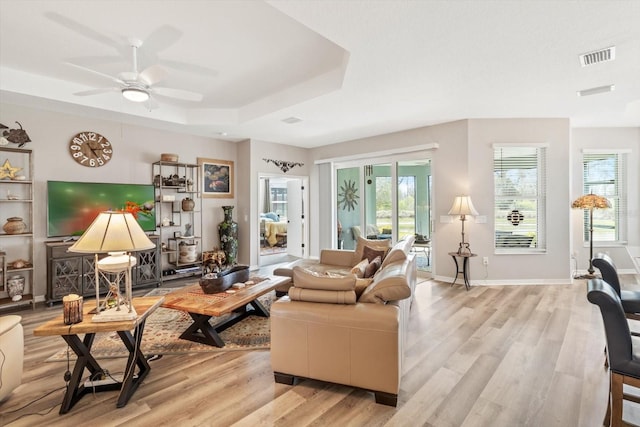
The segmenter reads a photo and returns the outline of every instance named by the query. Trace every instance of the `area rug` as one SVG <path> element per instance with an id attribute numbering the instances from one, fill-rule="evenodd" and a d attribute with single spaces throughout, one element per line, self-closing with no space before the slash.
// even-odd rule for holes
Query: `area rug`
<path id="1" fill-rule="evenodd" d="M 189 315 L 185 312 L 160 307 L 150 315 L 146 322 L 141 347 L 145 355 L 160 355 L 228 351 L 270 349 L 270 319 L 258 316 L 249 316 L 219 334 L 226 345 L 220 348 L 178 338 L 193 321 Z M 97 334 L 91 352 L 95 358 L 110 358 L 127 357 L 128 353 L 116 332 L 108 334 Z M 65 346 L 45 361 L 49 362 L 62 361 L 67 361 L 67 350 Z M 257 298 L 268 310 L 275 299 L 275 292 L 271 292 Z M 174 288 L 158 288 L 149 292 L 146 296 L 154 296 L 163 295 L 176 289 Z M 225 315 L 217 319 L 211 318 L 212 325 L 225 319 Z"/>

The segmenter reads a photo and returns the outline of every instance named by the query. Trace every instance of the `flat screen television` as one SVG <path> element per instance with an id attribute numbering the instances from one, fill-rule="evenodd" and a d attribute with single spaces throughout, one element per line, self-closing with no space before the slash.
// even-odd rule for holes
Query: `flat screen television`
<path id="1" fill-rule="evenodd" d="M 75 182 L 65 181 L 47 181 L 47 237 L 79 236 L 87 229 L 100 212 L 110 210 L 131 212 L 145 232 L 156 231 L 156 223 L 153 185 Z"/>

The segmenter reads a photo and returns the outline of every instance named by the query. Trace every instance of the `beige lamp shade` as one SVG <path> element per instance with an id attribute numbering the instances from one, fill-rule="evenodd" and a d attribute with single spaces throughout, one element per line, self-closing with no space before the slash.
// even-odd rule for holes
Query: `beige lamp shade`
<path id="1" fill-rule="evenodd" d="M 150 249 L 156 245 L 149 239 L 131 213 L 108 211 L 99 214 L 93 222 L 80 238 L 68 249 L 72 252 L 85 253 L 125 252 L 132 252 Z"/>
<path id="2" fill-rule="evenodd" d="M 461 196 L 456 196 L 453 204 L 448 214 L 451 215 L 461 215 L 459 216 L 470 215 L 475 216 L 479 214 L 473 205 L 470 196 L 463 195 Z"/>

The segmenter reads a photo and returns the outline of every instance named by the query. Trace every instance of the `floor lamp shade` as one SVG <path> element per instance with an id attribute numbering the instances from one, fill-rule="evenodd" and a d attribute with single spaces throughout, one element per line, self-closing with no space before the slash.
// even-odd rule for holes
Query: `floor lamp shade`
<path id="1" fill-rule="evenodd" d="M 589 261 L 588 275 L 584 276 L 584 278 L 593 278 L 595 271 L 592 264 L 593 254 L 593 209 L 604 209 L 612 207 L 609 201 L 606 197 L 593 194 L 587 194 L 576 199 L 572 204 L 572 208 L 577 209 L 589 209 L 589 242 L 590 246 Z"/>
<path id="2" fill-rule="evenodd" d="M 459 215 L 462 226 L 461 240 L 458 251 L 459 254 L 471 254 L 469 243 L 465 242 L 464 224 L 466 219 L 466 215 L 474 216 L 479 215 L 472 202 L 470 196 L 464 195 L 460 196 L 456 196 L 453 204 L 448 213 L 450 215 Z"/>

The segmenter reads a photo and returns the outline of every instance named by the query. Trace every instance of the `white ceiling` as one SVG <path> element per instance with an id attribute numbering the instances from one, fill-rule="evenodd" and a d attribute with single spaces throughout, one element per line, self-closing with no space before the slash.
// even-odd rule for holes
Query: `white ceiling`
<path id="1" fill-rule="evenodd" d="M 573 126 L 640 126 L 640 1 L 516 1 L 392 1 L 248 0 L 244 1 L 202 0 L 91 0 L 0 0 L 0 102 L 21 104 L 231 140 L 253 139 L 310 147 L 467 118 L 542 117 L 569 117 Z M 128 38 L 143 40 L 139 53 L 140 70 L 159 63 L 170 75 L 157 85 L 204 94 L 202 102 L 173 101 L 158 96 L 159 108 L 151 111 L 123 99 L 117 91 L 91 96 L 78 96 L 74 93 L 113 85 L 109 79 L 68 64 L 72 63 L 112 76 L 132 69 Z M 616 60 L 581 68 L 578 54 L 616 45 Z M 576 91 L 615 83 L 615 91 L 586 97 L 576 97 Z M 281 120 L 294 116 L 301 120 L 289 125 Z"/>

